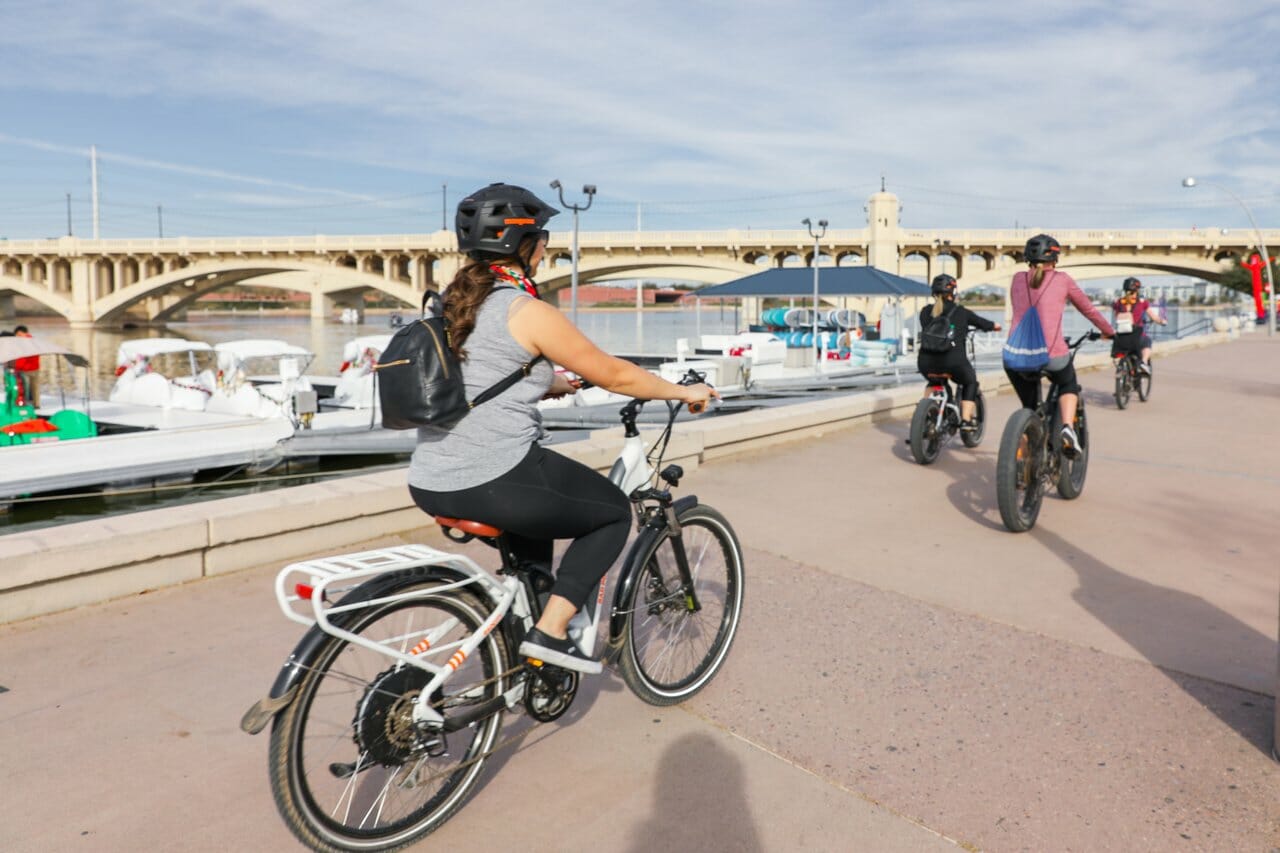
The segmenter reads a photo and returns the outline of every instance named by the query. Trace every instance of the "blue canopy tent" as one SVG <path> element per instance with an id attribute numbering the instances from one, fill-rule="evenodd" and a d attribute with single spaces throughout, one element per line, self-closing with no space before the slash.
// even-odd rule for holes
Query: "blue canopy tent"
<path id="1" fill-rule="evenodd" d="M 813 267 L 774 268 L 723 284 L 703 288 L 695 293 L 698 303 L 704 298 L 808 298 L 814 301 L 814 313 L 816 318 L 818 297 L 884 297 L 898 301 L 905 297 L 917 298 L 930 296 L 930 285 L 871 267 L 819 267 L 816 285 Z M 816 322 L 813 339 L 817 340 Z"/>
<path id="2" fill-rule="evenodd" d="M 821 295 L 835 296 L 929 297 L 930 286 L 911 279 L 874 268 L 864 267 L 819 267 L 818 288 Z M 771 269 L 723 284 L 703 288 L 696 293 L 698 298 L 728 297 L 795 297 L 812 296 L 814 289 L 814 276 L 812 267 L 795 267 Z"/>

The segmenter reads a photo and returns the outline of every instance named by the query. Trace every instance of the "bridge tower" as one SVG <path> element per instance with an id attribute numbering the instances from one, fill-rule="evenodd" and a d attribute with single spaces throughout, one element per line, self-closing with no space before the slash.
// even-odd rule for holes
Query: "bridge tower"
<path id="1" fill-rule="evenodd" d="M 868 252 L 867 265 L 901 275 L 901 263 L 899 247 L 901 239 L 899 221 L 900 204 L 898 197 L 884 189 L 882 183 L 882 189 L 870 197 L 867 207 L 868 221 Z"/>

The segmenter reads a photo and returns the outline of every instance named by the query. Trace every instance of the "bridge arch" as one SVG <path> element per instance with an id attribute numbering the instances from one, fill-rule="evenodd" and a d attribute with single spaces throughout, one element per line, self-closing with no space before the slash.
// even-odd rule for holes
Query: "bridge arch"
<path id="1" fill-rule="evenodd" d="M 345 265 L 323 265 L 304 262 L 286 262 L 254 259 L 239 261 L 203 261 L 186 265 L 117 289 L 97 300 L 95 322 L 110 322 L 119 319 L 148 299 L 161 298 L 164 304 L 157 309 L 151 319 L 162 319 L 190 306 L 199 297 L 223 288 L 252 281 L 253 286 L 308 293 L 314 298 L 358 290 L 376 290 L 409 305 L 417 304 L 419 296 L 410 285 L 387 279 L 383 276 L 355 270 Z M 299 276 L 283 276 L 277 281 L 274 277 L 286 273 L 312 274 L 314 278 L 310 286 L 298 283 Z"/>
<path id="2" fill-rule="evenodd" d="M 73 309 L 72 301 L 40 283 L 29 283 L 8 275 L 0 275 L 0 295 L 9 292 L 26 297 L 64 316 L 69 316 Z"/>

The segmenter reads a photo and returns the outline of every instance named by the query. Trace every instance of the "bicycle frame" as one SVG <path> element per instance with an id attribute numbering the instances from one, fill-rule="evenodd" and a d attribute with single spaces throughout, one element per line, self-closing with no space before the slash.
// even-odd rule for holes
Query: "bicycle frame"
<path id="1" fill-rule="evenodd" d="M 950 431 L 946 427 L 948 413 L 953 414 L 955 422 L 959 423 L 962 416 L 949 380 L 930 381 L 929 386 L 930 392 L 930 398 L 938 403 L 938 412 L 934 425 L 937 434 L 947 441 L 951 436 Z"/>
<path id="2" fill-rule="evenodd" d="M 414 666 L 432 675 L 414 702 L 413 721 L 450 728 L 441 713 L 430 706 L 431 698 L 497 626 L 513 615 L 526 632 L 535 622 L 532 581 L 525 575 L 508 574 L 499 579 L 466 556 L 447 553 L 428 546 L 413 544 L 305 561 L 288 565 L 277 574 L 274 587 L 277 603 L 286 618 L 389 658 L 400 666 Z M 345 629 L 343 621 L 360 610 L 402 602 L 444 596 L 461 589 L 473 589 L 491 608 L 477 629 L 462 640 L 438 647 L 435 642 L 455 628 L 459 621 L 449 619 L 427 634 L 415 633 L 375 642 Z M 666 429 L 648 449 L 634 423 L 642 403 L 633 400 L 621 411 L 625 435 L 622 449 L 608 476 L 635 504 L 638 527 L 655 523 L 655 510 L 661 510 L 661 522 L 679 536 L 676 506 L 669 493 L 645 486 L 653 483 L 657 472 L 649 457 L 656 447 L 659 463 L 674 424 L 674 408 Z M 431 588 L 370 597 L 350 604 L 334 604 L 329 600 L 377 578 L 413 568 L 439 567 L 441 583 Z M 597 592 L 571 620 L 567 631 L 578 646 L 589 652 L 596 647 L 608 578 L 602 577 Z M 289 659 L 270 693 L 271 699 L 255 707 L 265 718 L 246 716 L 246 731 L 270 718 L 275 700 L 286 703 L 301 670 L 296 654 Z M 697 610 L 687 558 L 682 546 L 675 549 L 678 568 L 687 587 L 690 607 Z M 522 679 L 502 693 L 503 703 L 512 710 L 522 701 L 528 681 Z"/>
<path id="3" fill-rule="evenodd" d="M 1038 403 L 1034 410 L 1044 425 L 1046 440 L 1046 451 L 1049 455 L 1040 472 L 1041 480 L 1047 482 L 1054 480 L 1058 475 L 1061 464 L 1062 452 L 1051 427 L 1057 414 L 1060 391 L 1056 383 L 1050 383 L 1048 392 L 1041 398 L 1043 387 L 1043 374 L 1036 373 Z M 1085 341 L 1096 339 L 1093 332 L 1087 332 L 1074 342 L 1069 343 L 1072 364 L 1076 354 Z M 1077 405 L 1083 409 L 1084 401 L 1082 396 Z"/>

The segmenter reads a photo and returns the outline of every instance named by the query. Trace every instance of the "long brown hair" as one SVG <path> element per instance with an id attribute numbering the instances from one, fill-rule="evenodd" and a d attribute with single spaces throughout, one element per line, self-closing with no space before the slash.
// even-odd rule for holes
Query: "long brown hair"
<path id="1" fill-rule="evenodd" d="M 531 278 L 532 257 L 539 238 L 535 235 L 528 235 L 521 241 L 515 258 L 472 259 L 461 268 L 444 292 L 444 317 L 447 325 L 449 346 L 461 362 L 468 358 L 464 344 L 474 329 L 479 308 L 491 293 L 496 278 L 489 268 L 493 264 L 519 267 Z"/>

